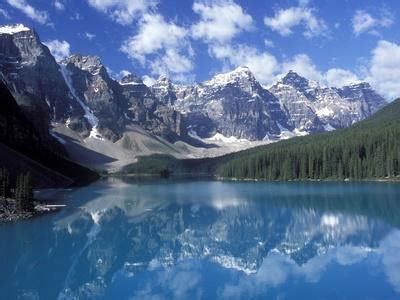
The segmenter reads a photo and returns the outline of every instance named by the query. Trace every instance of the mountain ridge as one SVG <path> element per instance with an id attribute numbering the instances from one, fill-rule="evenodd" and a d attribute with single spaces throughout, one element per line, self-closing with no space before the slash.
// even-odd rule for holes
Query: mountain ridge
<path id="1" fill-rule="evenodd" d="M 332 132 L 327 132 L 280 142 L 270 145 L 257 147 L 243 152 L 226 160 L 215 174 L 219 176 L 229 178 L 246 178 L 271 180 L 344 179 L 388 179 L 400 177 L 400 122 L 398 117 L 400 113 L 400 99 L 397 99 L 369 118 L 353 125 L 351 127 Z"/>
<path id="2" fill-rule="evenodd" d="M 398 117 L 400 113 L 400 99 L 397 99 L 370 117 L 347 128 L 329 132 L 323 132 L 301 137 L 297 137 L 216 157 L 199 159 L 178 159 L 165 155 L 153 155 L 139 158 L 138 162 L 125 166 L 119 174 L 143 174 L 158 175 L 167 170 L 169 174 L 177 176 L 204 176 L 214 178 L 240 180 L 370 180 L 400 180 L 400 121 Z"/>
<path id="3" fill-rule="evenodd" d="M 79 135 L 82 146 L 90 148 L 90 144 L 109 141 L 116 143 L 124 139 L 132 127 L 139 126 L 152 135 L 164 139 L 172 145 L 178 142 L 183 143 L 188 157 L 192 156 L 194 147 L 198 153 L 205 153 L 202 149 L 211 149 L 216 140 L 220 141 L 221 153 L 229 152 L 262 143 L 269 143 L 296 136 L 343 128 L 368 117 L 387 103 L 366 82 L 339 88 L 322 87 L 292 71 L 268 89 L 259 83 L 249 68 L 242 66 L 230 72 L 215 75 L 209 80 L 191 85 L 176 84 L 163 75 L 152 86 L 147 86 L 137 75 L 131 74 L 118 81 L 112 78 L 98 56 L 76 54 L 57 62 L 34 30 L 19 24 L 12 27 L 0 27 L 0 53 L 1 75 L 7 83 L 19 105 L 25 109 L 41 132 L 71 130 Z"/>

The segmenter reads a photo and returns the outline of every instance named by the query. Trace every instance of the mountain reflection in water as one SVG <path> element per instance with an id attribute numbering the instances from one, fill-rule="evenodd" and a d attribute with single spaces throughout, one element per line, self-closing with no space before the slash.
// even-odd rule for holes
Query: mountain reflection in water
<path id="1" fill-rule="evenodd" d="M 0 225 L 0 238 L 2 242 L 0 253 L 0 289 L 5 298 L 41 299 L 98 298 L 116 299 L 171 298 L 207 299 L 214 298 L 281 298 L 286 299 L 311 298 L 387 299 L 400 297 L 400 185 L 391 183 L 332 183 L 326 182 L 310 183 L 255 183 L 188 181 L 136 181 L 108 179 L 84 188 L 60 193 L 68 207 L 59 213 L 15 224 Z"/>

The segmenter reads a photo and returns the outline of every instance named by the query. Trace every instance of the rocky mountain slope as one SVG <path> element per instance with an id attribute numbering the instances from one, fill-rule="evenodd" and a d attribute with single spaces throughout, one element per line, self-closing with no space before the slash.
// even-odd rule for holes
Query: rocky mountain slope
<path id="1" fill-rule="evenodd" d="M 179 138 L 184 139 L 188 138 L 186 128 L 183 121 L 182 115 L 172 107 L 173 100 L 170 100 L 168 94 L 164 95 L 162 93 L 165 84 L 167 86 L 166 90 L 173 84 L 165 78 L 165 83 L 162 79 L 155 85 L 151 89 L 144 84 L 141 79 L 136 76 L 131 74 L 126 76 L 119 81 L 123 94 L 126 98 L 128 111 L 125 114 L 128 120 L 140 126 L 146 130 L 158 136 L 165 137 L 171 141 L 177 141 Z"/>
<path id="2" fill-rule="evenodd" d="M 315 82 L 309 81 L 291 70 L 287 75 L 269 89 L 278 99 L 289 120 L 290 125 L 295 127 L 297 130 L 306 132 L 327 131 L 347 127 L 371 115 L 385 105 L 385 100 L 373 90 L 369 84 L 364 82 L 356 83 L 341 88 L 331 87 L 321 87 Z"/>
<path id="3" fill-rule="evenodd" d="M 80 127 L 87 127 L 86 123 L 79 127 L 73 124 L 85 122 L 82 117 L 83 113 L 82 109 L 69 93 L 68 87 L 60 71 L 60 67 L 57 63 L 47 47 L 42 44 L 36 32 L 22 25 L 0 27 L 0 69 L 2 76 L 7 82 L 18 104 L 26 114 L 30 116 L 31 120 L 36 126 L 43 133 L 48 131 L 48 125 L 50 121 L 65 122 L 69 119 L 69 127 L 82 131 Z"/>
<path id="4" fill-rule="evenodd" d="M 161 138 L 171 145 L 179 141 L 186 145 L 185 155 L 193 154 L 192 147 L 204 149 L 228 144 L 222 152 L 227 152 L 236 143 L 242 143 L 241 147 L 249 147 L 256 143 L 265 143 L 300 135 L 346 127 L 369 116 L 387 103 L 366 83 L 358 83 L 344 87 L 323 87 L 300 76 L 294 72 L 290 72 L 278 82 L 268 89 L 262 86 L 247 67 L 241 67 L 231 72 L 217 75 L 205 82 L 187 86 L 175 84 L 162 75 L 152 87 L 147 86 L 135 75 L 131 74 L 118 81 L 111 77 L 99 57 L 77 54 L 57 63 L 49 50 L 40 40 L 35 31 L 22 25 L 0 26 L 0 70 L 2 78 L 7 82 L 19 106 L 29 116 L 43 138 L 47 138 L 51 124 L 62 132 L 71 131 L 71 135 L 77 134 L 81 146 L 95 143 L 116 143 L 125 139 L 132 128 L 140 128 L 152 136 L 146 147 Z M 128 144 L 135 144 L 133 137 Z"/>
<path id="5" fill-rule="evenodd" d="M 237 178 L 273 180 L 319 180 L 323 179 L 334 180 L 352 179 L 357 180 L 396 180 L 400 179 L 400 98 L 380 110 L 374 115 L 347 128 L 303 137 L 298 137 L 288 140 L 247 150 L 233 155 L 225 159 L 216 172 L 217 176 L 227 178 Z"/>
<path id="6" fill-rule="evenodd" d="M 97 178 L 97 174 L 69 160 L 67 157 L 66 151 L 62 145 L 58 143 L 56 139 L 47 133 L 48 136 L 44 136 L 37 130 L 35 126 L 22 111 L 18 105 L 5 84 L 0 80 L 0 166 L 5 167 L 10 171 L 12 182 L 20 172 L 30 172 L 32 176 L 34 187 L 38 188 L 68 186 L 72 184 L 81 184 Z"/>
<path id="7" fill-rule="evenodd" d="M 261 140 L 270 136 L 278 136 L 281 132 L 281 128 L 288 128 L 289 126 L 287 117 L 281 109 L 278 99 L 260 85 L 251 72 L 247 67 L 240 67 L 232 72 L 224 74 L 220 74 L 208 81 L 194 86 L 176 86 L 173 92 L 175 95 L 176 101 L 172 104 L 177 110 L 184 114 L 190 129 L 202 138 L 206 138 L 219 133 L 227 137 L 233 136 L 240 139 L 241 138 L 251 140 Z"/>

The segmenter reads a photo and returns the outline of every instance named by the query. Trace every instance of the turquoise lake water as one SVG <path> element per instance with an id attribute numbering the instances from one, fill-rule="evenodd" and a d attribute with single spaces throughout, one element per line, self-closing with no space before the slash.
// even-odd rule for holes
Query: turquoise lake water
<path id="1" fill-rule="evenodd" d="M 118 179 L 107 179 L 79 189 L 59 192 L 55 197 L 69 206 L 59 212 L 14 224 L 0 225 L 0 299 L 400 299 L 400 185 L 395 183 L 352 183 L 316 182 L 294 183 L 183 181 L 133 181 Z"/>

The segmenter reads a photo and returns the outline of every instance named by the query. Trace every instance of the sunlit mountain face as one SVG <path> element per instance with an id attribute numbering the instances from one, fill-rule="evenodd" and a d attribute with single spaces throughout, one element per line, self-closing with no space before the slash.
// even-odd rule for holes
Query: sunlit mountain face
<path id="1" fill-rule="evenodd" d="M 133 182 L 117 180 L 107 180 L 79 190 L 66 191 L 55 196 L 71 204 L 61 213 L 17 224 L 1 226 L 0 238 L 4 241 L 13 239 L 13 246 L 2 249 L 0 288 L 9 299 L 21 296 L 47 298 L 116 298 L 120 299 L 154 297 L 169 298 L 250 298 L 281 297 L 291 299 L 311 294 L 334 299 L 344 294 L 357 298 L 395 298 L 400 292 L 399 252 L 400 248 L 398 185 L 385 183 L 248 183 L 151 181 Z"/>

